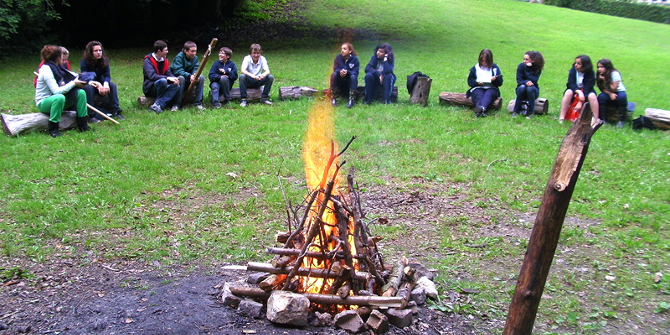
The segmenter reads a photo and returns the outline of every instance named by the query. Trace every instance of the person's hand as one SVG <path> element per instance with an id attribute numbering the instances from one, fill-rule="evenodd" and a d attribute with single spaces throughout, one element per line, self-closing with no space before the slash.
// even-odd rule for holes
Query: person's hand
<path id="1" fill-rule="evenodd" d="M 532 81 L 528 81 L 526 84 L 526 86 L 533 86 L 534 85 Z"/>
<path id="2" fill-rule="evenodd" d="M 343 77 L 345 77 L 347 75 L 348 71 L 346 69 L 342 69 L 340 72 L 340 76 Z"/>
<path id="3" fill-rule="evenodd" d="M 84 88 L 87 83 L 86 81 L 79 80 L 79 78 L 77 77 L 74 79 L 75 85 L 76 86 L 80 88 Z"/>
<path id="4" fill-rule="evenodd" d="M 379 77 L 380 81 L 380 84 L 383 84 L 383 75 L 382 73 Z"/>
<path id="5" fill-rule="evenodd" d="M 225 68 L 220 68 L 219 71 L 223 74 L 225 74 L 226 73 Z"/>
<path id="6" fill-rule="evenodd" d="M 170 83 L 174 85 L 178 85 L 179 83 L 179 82 L 178 78 L 174 77 L 167 77 L 166 80 Z"/>
<path id="7" fill-rule="evenodd" d="M 579 98 L 580 103 L 581 102 L 585 102 L 585 98 L 582 92 L 580 91 L 579 90 L 577 94 Z"/>
<path id="8" fill-rule="evenodd" d="M 611 100 L 615 100 L 617 99 L 617 95 L 614 93 L 610 93 L 609 95 Z"/>

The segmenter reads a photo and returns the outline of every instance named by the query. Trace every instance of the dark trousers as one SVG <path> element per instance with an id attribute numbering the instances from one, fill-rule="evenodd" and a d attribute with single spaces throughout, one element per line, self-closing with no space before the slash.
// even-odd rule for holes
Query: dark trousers
<path id="1" fill-rule="evenodd" d="M 622 91 L 620 92 L 615 92 L 616 96 L 616 100 L 612 100 L 609 95 L 605 93 L 601 93 L 598 95 L 599 109 L 599 118 L 606 120 L 606 111 L 608 106 L 613 106 L 617 108 L 619 112 L 619 121 L 624 121 L 626 116 L 628 103 L 626 91 Z"/>
<path id="2" fill-rule="evenodd" d="M 479 88 L 472 91 L 471 99 L 476 107 L 480 106 L 486 109 L 499 97 L 499 92 L 495 89 L 485 89 Z"/>
<path id="3" fill-rule="evenodd" d="M 163 78 L 154 82 L 154 83 L 149 90 L 145 95 L 149 97 L 155 97 L 156 101 L 155 103 L 159 105 L 161 109 L 173 104 L 177 106 L 181 103 L 181 89 L 180 85 L 175 85 L 167 82 L 167 79 Z"/>
<path id="4" fill-rule="evenodd" d="M 390 73 L 383 76 L 383 83 L 380 83 L 380 76 L 378 71 L 366 73 L 365 78 L 365 87 L 366 103 L 371 103 L 375 96 L 375 92 L 377 88 L 381 86 L 383 90 L 384 103 L 391 104 L 391 97 L 396 78 L 394 74 Z"/>
<path id="5" fill-rule="evenodd" d="M 258 88 L 264 85 L 264 88 L 261 97 L 263 99 L 268 99 L 271 91 L 271 87 L 274 80 L 274 76 L 270 75 L 260 80 L 256 80 L 245 75 L 241 74 L 239 78 L 240 96 L 242 100 L 246 100 L 247 96 L 247 88 Z"/>
<path id="6" fill-rule="evenodd" d="M 357 76 L 349 73 L 344 77 L 340 76 L 339 71 L 334 71 L 331 76 L 330 87 L 332 93 L 335 88 L 339 89 L 341 93 L 346 91 L 347 95 L 341 94 L 343 96 L 347 96 L 349 92 L 356 90 L 358 86 Z"/>
<path id="7" fill-rule="evenodd" d="M 524 100 L 528 101 L 529 113 L 534 113 L 534 109 L 535 101 L 539 95 L 539 89 L 535 86 L 531 86 L 521 85 L 516 88 L 516 98 L 514 110 L 515 113 L 519 113 L 521 106 L 521 102 Z"/>
<path id="8" fill-rule="evenodd" d="M 109 82 L 109 88 L 110 90 L 108 94 L 109 104 L 109 113 L 116 114 L 120 111 L 117 87 L 113 82 Z M 83 89 L 85 91 L 87 103 L 90 105 L 100 109 L 101 106 L 96 106 L 95 101 L 95 96 L 99 94 L 97 88 L 93 87 L 87 84 Z M 89 109 L 87 114 L 91 117 L 98 117 L 98 114 Z"/>
<path id="9" fill-rule="evenodd" d="M 221 77 L 220 82 L 210 82 L 210 91 L 212 98 L 212 103 L 219 102 L 220 100 L 220 95 L 223 94 L 224 99 L 227 101 L 231 100 L 230 91 L 235 81 L 231 82 L 228 77 Z"/>

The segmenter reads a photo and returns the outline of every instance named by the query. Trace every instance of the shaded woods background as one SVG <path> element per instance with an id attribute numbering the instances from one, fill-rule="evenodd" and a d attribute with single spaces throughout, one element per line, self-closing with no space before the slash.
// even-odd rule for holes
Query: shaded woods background
<path id="1" fill-rule="evenodd" d="M 264 7 L 272 8 L 277 3 L 286 2 L 281 0 L 265 1 L 239 0 L 98 0 L 94 1 L 82 0 L 0 0 L 0 52 L 7 58 L 17 53 L 38 52 L 43 45 L 48 43 L 83 48 L 87 42 L 94 39 L 99 40 L 107 47 L 131 47 L 151 45 L 154 40 L 176 38 L 191 31 L 190 38 L 196 38 L 207 42 L 219 33 L 219 29 L 229 23 L 261 18 Z"/>

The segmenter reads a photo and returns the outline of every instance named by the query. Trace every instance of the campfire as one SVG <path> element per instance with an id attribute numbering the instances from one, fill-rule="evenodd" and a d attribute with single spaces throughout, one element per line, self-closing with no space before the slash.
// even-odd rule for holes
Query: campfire
<path id="1" fill-rule="evenodd" d="M 333 109 L 328 102 L 318 101 L 310 112 L 309 124 L 303 152 L 308 193 L 299 206 L 294 207 L 287 201 L 287 231 L 277 233 L 275 240 L 280 246 L 266 248 L 266 252 L 274 256 L 269 263 L 249 262 L 245 269 L 260 273 L 250 277 L 249 282 L 257 286 L 225 286 L 223 292 L 224 304 L 242 307 L 240 295 L 267 301 L 267 317 L 273 322 L 298 325 L 306 324 L 308 310 L 316 314 L 321 324 L 329 324 L 327 315 L 335 314 L 335 325 L 354 332 L 364 329 L 363 319 L 367 319 L 367 327 L 383 333 L 385 321 L 400 327 L 411 325 L 412 307 L 425 302 L 427 289 L 429 295 L 435 297 L 437 293 L 432 282 L 432 274 L 419 264 L 410 262 L 403 257 L 395 266 L 386 265 L 376 243 L 382 238 L 372 235 L 362 207 L 362 201 L 354 180 L 355 169 L 351 167 L 345 179 L 342 172 L 346 161 L 340 160 L 355 138 L 354 136 L 341 151 L 333 137 Z"/>

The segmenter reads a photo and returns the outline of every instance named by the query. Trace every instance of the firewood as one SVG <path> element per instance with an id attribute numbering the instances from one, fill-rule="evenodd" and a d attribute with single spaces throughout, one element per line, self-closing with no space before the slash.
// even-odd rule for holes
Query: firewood
<path id="1" fill-rule="evenodd" d="M 392 308 L 396 308 L 400 307 L 402 302 L 400 298 L 396 297 L 364 296 L 349 296 L 343 299 L 336 295 L 317 294 L 305 293 L 302 295 L 308 298 L 312 303 L 320 304 L 343 305 L 355 305 L 374 306 Z M 230 287 L 230 291 L 235 295 L 263 299 L 267 300 L 273 292 L 265 292 L 259 288 L 251 287 Z"/>
<path id="2" fill-rule="evenodd" d="M 383 292 L 382 296 L 387 297 L 395 296 L 398 291 L 401 281 L 403 277 L 403 273 L 405 265 L 401 259 L 396 266 L 394 274 L 390 276 L 390 277 L 386 285 L 382 288 L 382 292 Z"/>
<path id="3" fill-rule="evenodd" d="M 351 290 L 351 286 L 347 284 L 341 287 L 337 290 L 337 294 L 340 298 L 344 299 L 349 296 L 349 294 Z"/>
<path id="4" fill-rule="evenodd" d="M 312 205 L 316 198 L 319 193 L 319 190 L 314 190 L 310 196 L 309 200 L 306 205 L 306 209 L 304 214 L 302 218 L 299 222 L 298 226 L 289 237 L 284 245 L 284 248 L 289 248 L 292 244 L 294 239 L 301 233 L 304 228 L 304 224 L 308 217 L 309 212 L 311 209 Z"/>
<path id="5" fill-rule="evenodd" d="M 418 77 L 415 85 L 411 93 L 409 103 L 417 103 L 423 105 L 424 107 L 427 106 L 428 101 L 432 82 L 432 79 L 427 77 Z"/>
<path id="6" fill-rule="evenodd" d="M 283 281 L 286 277 L 286 275 L 280 274 L 275 274 L 271 275 L 267 278 L 259 283 L 259 287 L 264 291 L 270 291 L 274 289 L 274 287 L 283 282 Z"/>
<path id="7" fill-rule="evenodd" d="M 331 294 L 339 293 L 339 290 L 346 281 L 350 278 L 352 270 L 352 268 L 348 267 L 345 266 L 340 274 L 333 283 L 328 293 Z M 349 288 L 350 290 L 350 285 Z"/>
<path id="8" fill-rule="evenodd" d="M 282 256 L 280 257 L 272 260 L 271 264 L 275 267 L 277 268 L 281 268 L 285 266 L 294 259 L 290 256 Z"/>
<path id="9" fill-rule="evenodd" d="M 283 243 L 287 242 L 289 237 L 292 234 L 288 232 L 277 232 L 275 235 L 275 241 L 278 243 Z"/>
<path id="10" fill-rule="evenodd" d="M 295 275 L 302 276 L 309 276 L 319 278 L 337 278 L 340 274 L 333 271 L 328 271 L 328 269 L 321 269 L 300 267 L 296 270 Z M 264 272 L 278 274 L 288 274 L 294 269 L 282 268 L 276 268 L 268 263 L 248 262 L 246 269 L 250 271 Z M 366 282 L 367 278 L 371 277 L 371 274 L 367 272 L 354 271 L 353 277 L 358 281 Z"/>
<path id="11" fill-rule="evenodd" d="M 288 256 L 296 256 L 300 255 L 300 250 L 296 249 L 279 248 L 269 247 L 266 249 L 266 253 L 270 254 Z M 308 251 L 306 255 L 307 257 L 321 259 L 333 259 L 331 258 L 343 259 L 344 257 L 343 253 L 340 251 L 333 253 L 310 252 Z"/>

